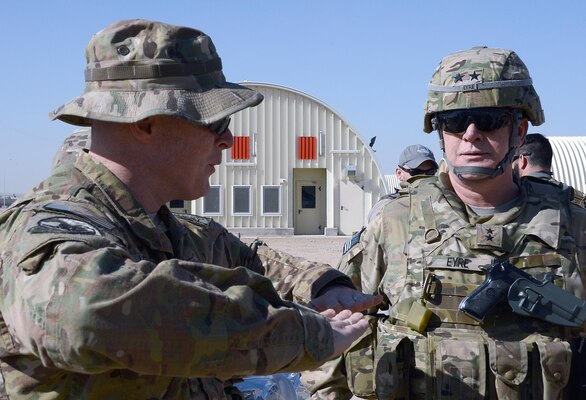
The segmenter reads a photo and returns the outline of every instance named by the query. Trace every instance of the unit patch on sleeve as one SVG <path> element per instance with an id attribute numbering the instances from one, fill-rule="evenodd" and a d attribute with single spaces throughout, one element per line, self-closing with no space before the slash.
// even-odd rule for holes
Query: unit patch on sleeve
<path id="1" fill-rule="evenodd" d="M 359 231 L 354 233 L 351 238 L 347 240 L 344 244 L 343 249 L 343 255 L 344 255 L 353 247 L 360 242 L 360 238 L 362 233 L 363 233 L 366 228 L 364 227 Z"/>
<path id="2" fill-rule="evenodd" d="M 38 221 L 37 225 L 29 229 L 29 233 L 42 233 L 65 234 L 93 235 L 102 236 L 99 230 L 90 224 L 86 222 L 71 218 L 63 217 L 50 217 Z"/>

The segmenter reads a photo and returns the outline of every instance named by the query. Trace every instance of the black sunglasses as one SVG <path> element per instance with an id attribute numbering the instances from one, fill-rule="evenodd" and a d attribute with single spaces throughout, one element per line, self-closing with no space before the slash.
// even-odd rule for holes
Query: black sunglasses
<path id="1" fill-rule="evenodd" d="M 430 176 L 435 175 L 436 171 L 437 173 L 437 168 L 433 168 L 425 170 L 417 168 L 410 169 L 399 165 L 398 167 L 402 170 L 408 173 L 413 176 L 418 175 L 426 175 Z"/>
<path id="2" fill-rule="evenodd" d="M 432 120 L 435 129 L 440 129 L 447 132 L 456 134 L 465 132 L 468 126 L 472 123 L 480 130 L 486 132 L 494 131 L 503 127 L 510 123 L 514 112 L 510 109 L 496 108 L 477 108 L 471 109 L 448 111 L 437 113 Z"/>
<path id="3" fill-rule="evenodd" d="M 227 130 L 231 120 L 230 116 L 215 122 L 205 126 L 207 127 L 207 128 L 218 135 L 220 135 L 224 134 Z"/>

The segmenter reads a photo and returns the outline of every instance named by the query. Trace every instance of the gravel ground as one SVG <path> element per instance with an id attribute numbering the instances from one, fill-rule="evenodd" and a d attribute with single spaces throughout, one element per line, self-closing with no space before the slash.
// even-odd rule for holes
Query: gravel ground
<path id="1" fill-rule="evenodd" d="M 343 243 L 350 238 L 347 236 L 303 235 L 305 236 L 264 236 L 258 237 L 262 240 L 269 246 L 275 249 L 286 252 L 295 256 L 303 257 L 313 261 L 323 262 L 335 266 L 337 264 L 342 254 Z M 241 238 L 244 242 L 249 243 L 256 238 L 243 236 Z"/>

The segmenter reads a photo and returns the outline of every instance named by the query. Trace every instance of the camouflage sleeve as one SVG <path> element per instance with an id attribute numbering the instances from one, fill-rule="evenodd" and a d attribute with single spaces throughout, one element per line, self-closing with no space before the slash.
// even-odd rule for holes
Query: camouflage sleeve
<path id="1" fill-rule="evenodd" d="M 269 247 L 259 240 L 255 240 L 249 245 L 245 243 L 229 232 L 221 225 L 211 221 L 207 228 L 207 242 L 212 243 L 209 250 L 205 252 L 208 262 L 233 268 L 243 266 L 269 278 L 278 292 L 285 300 L 294 301 L 300 304 L 307 304 L 318 295 L 321 290 L 331 284 L 353 287 L 352 283 L 347 276 L 326 264 L 310 261 L 302 257 L 298 257 Z M 202 235 L 201 228 L 198 232 L 191 226 L 190 230 L 198 235 Z"/>
<path id="2" fill-rule="evenodd" d="M 407 239 L 408 219 L 408 197 L 403 197 L 395 200 L 387 204 L 359 234 L 359 239 L 345 247 L 344 253 L 338 265 L 338 269 L 348 275 L 356 287 L 363 292 L 369 294 L 381 294 L 386 298 L 380 307 L 384 309 L 394 299 L 391 295 L 404 283 L 406 271 L 401 260 L 404 256 L 404 247 Z"/>
<path id="3" fill-rule="evenodd" d="M 301 257 L 297 257 L 284 252 L 273 249 L 263 244 L 259 244 L 257 251 L 258 257 L 262 264 L 266 276 L 270 278 L 278 292 L 287 300 L 292 300 L 301 304 L 306 304 L 319 295 L 321 290 L 330 285 L 339 285 L 343 286 L 354 287 L 348 277 L 327 264 L 317 262 L 313 262 Z"/>
<path id="4" fill-rule="evenodd" d="M 567 290 L 571 292 L 577 297 L 586 301 L 586 209 L 585 209 L 572 203 L 571 208 L 571 223 L 570 225 L 573 231 L 573 239 L 576 245 L 577 251 L 576 250 L 577 266 L 575 271 L 568 271 L 568 275 L 565 277 Z"/>
<path id="5" fill-rule="evenodd" d="M 129 369 L 141 374 L 195 377 L 213 376 L 222 379 L 244 375 L 262 375 L 284 370 L 291 371 L 315 368 L 333 353 L 333 335 L 328 321 L 318 313 L 283 300 L 278 296 L 269 279 L 242 267 L 232 269 L 210 264 L 170 259 L 158 263 L 133 259 L 125 248 L 106 238 L 80 234 L 70 237 L 39 235 L 32 241 L 27 233 L 36 222 L 29 223 L 19 223 L 7 242 L 1 242 L 6 250 L 2 255 L 3 298 L 1 311 L 20 352 L 36 355 L 45 366 L 86 373 L 96 373 L 117 369 Z"/>

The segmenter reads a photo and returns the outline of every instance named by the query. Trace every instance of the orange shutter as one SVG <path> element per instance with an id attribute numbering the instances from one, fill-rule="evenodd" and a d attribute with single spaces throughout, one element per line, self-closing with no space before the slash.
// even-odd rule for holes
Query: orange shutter
<path id="1" fill-rule="evenodd" d="M 310 136 L 299 136 L 297 145 L 297 158 L 300 160 L 308 160 L 317 159 L 317 138 Z"/>
<path id="2" fill-rule="evenodd" d="M 233 145 L 231 149 L 231 158 L 234 160 L 250 160 L 250 136 L 233 136 Z"/>

